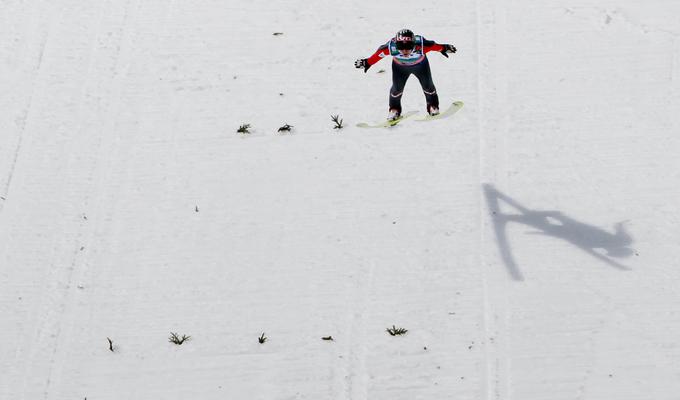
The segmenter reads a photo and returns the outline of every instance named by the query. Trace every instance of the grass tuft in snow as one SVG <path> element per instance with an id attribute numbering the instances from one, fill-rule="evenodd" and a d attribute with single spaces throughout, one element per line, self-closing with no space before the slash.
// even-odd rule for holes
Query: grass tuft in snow
<path id="1" fill-rule="evenodd" d="M 114 352 L 114 348 L 113 343 L 111 339 L 107 337 L 107 338 L 109 345 L 109 350 L 112 352 Z"/>
<path id="2" fill-rule="evenodd" d="M 342 129 L 343 127 L 343 120 L 342 118 L 341 120 L 339 115 L 331 115 L 332 122 L 333 121 L 336 125 L 332 128 L 335 129 Z"/>
<path id="3" fill-rule="evenodd" d="M 293 126 L 286 123 L 286 124 L 280 127 L 277 132 L 290 132 Z"/>
<path id="4" fill-rule="evenodd" d="M 407 333 L 408 331 L 409 330 L 399 327 L 398 329 L 394 324 L 391 328 L 387 328 L 386 331 L 392 336 L 403 335 Z"/>
<path id="5" fill-rule="evenodd" d="M 261 344 L 264 344 L 268 339 L 265 335 L 264 331 L 261 336 L 258 338 L 258 342 Z"/>
<path id="6" fill-rule="evenodd" d="M 245 134 L 249 134 L 251 133 L 249 129 L 251 128 L 251 125 L 249 124 L 243 124 L 238 128 L 237 132 L 240 133 Z"/>
<path id="7" fill-rule="evenodd" d="M 180 338 L 177 333 L 171 332 L 169 339 L 169 342 L 173 343 L 177 345 L 181 345 L 186 341 L 190 340 L 191 338 L 190 336 L 184 335 L 183 334 Z"/>

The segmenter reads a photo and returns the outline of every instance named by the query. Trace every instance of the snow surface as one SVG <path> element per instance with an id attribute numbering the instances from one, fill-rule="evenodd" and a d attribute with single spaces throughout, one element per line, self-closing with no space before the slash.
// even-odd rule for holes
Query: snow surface
<path id="1" fill-rule="evenodd" d="M 527 400 L 680 399 L 680 210 L 680 115 L 680 5 L 676 0 L 432 1 L 158 1 L 9 0 L 0 2 L 0 366 L 0 399 L 504 399 Z M 467 104 L 454 118 L 426 123 L 407 121 L 393 129 L 365 130 L 353 126 L 360 121 L 377 122 L 386 115 L 390 73 L 388 59 L 364 73 L 353 68 L 354 59 L 367 56 L 403 26 L 460 50 L 448 60 L 436 53 L 429 56 L 442 104 L 461 99 Z M 404 92 L 404 110 L 424 110 L 424 98 L 414 78 Z M 167 342 L 171 331 L 192 336 L 182 347 Z M 405 336 L 391 337 L 384 330 L 394 325 L 410 330 Z M 330 114 L 341 114 L 346 128 L 334 130 Z M 244 122 L 254 126 L 250 135 L 235 133 Z M 294 126 L 292 133 L 276 133 L 285 122 Z"/>

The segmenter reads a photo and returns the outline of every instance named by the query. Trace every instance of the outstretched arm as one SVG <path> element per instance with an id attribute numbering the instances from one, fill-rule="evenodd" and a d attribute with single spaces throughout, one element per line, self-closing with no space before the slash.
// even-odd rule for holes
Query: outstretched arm
<path id="1" fill-rule="evenodd" d="M 388 44 L 384 44 L 377 49 L 369 58 L 355 60 L 355 68 L 364 68 L 364 73 L 374 64 L 380 61 L 381 59 L 390 54 Z"/>
<path id="2" fill-rule="evenodd" d="M 383 58 L 389 55 L 390 53 L 389 49 L 388 44 L 383 44 L 367 59 L 368 61 L 369 66 L 370 66 L 377 63 L 378 62 Z"/>
<path id="3" fill-rule="evenodd" d="M 453 45 L 449 44 L 439 44 L 431 40 L 423 39 L 423 54 L 432 51 L 437 51 L 441 53 L 448 58 L 448 53 L 455 53 L 456 49 Z"/>

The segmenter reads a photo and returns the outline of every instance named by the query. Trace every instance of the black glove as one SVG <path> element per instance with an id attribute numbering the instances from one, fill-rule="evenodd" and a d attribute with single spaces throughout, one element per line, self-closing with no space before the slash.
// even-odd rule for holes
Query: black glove
<path id="1" fill-rule="evenodd" d="M 443 44 L 442 46 L 444 47 L 442 51 L 441 52 L 444 56 L 448 58 L 449 57 L 447 53 L 456 53 L 457 50 L 453 45 L 449 44 Z"/>
<path id="2" fill-rule="evenodd" d="M 354 64 L 356 68 L 363 68 L 365 73 L 366 73 L 369 68 L 370 68 L 370 64 L 368 63 L 368 59 L 357 59 Z"/>

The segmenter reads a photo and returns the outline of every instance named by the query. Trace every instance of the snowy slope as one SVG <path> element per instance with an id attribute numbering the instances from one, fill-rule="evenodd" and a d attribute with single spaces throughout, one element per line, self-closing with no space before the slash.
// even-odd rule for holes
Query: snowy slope
<path id="1" fill-rule="evenodd" d="M 1 1 L 0 7 L 0 232 L 0 399 L 591 399 L 676 399 L 680 386 L 680 312 L 678 235 L 680 182 L 678 106 L 680 102 L 680 5 L 673 1 L 512 1 L 409 2 L 195 1 Z M 442 104 L 458 98 L 467 104 L 454 118 L 424 123 L 408 121 L 390 130 L 361 130 L 354 124 L 384 118 L 390 79 L 387 59 L 364 73 L 353 68 L 354 59 L 368 56 L 402 26 L 460 49 L 451 59 L 429 55 Z M 424 110 L 424 98 L 414 78 L 404 91 L 404 110 Z M 192 335 L 181 347 L 167 342 L 170 332 Z M 410 330 L 404 337 L 390 337 L 384 330 L 394 324 Z M 335 131 L 330 114 L 340 114 L 347 127 Z M 244 122 L 254 126 L 250 135 L 235 133 Z M 285 122 L 294 126 L 292 133 L 276 133 Z"/>

